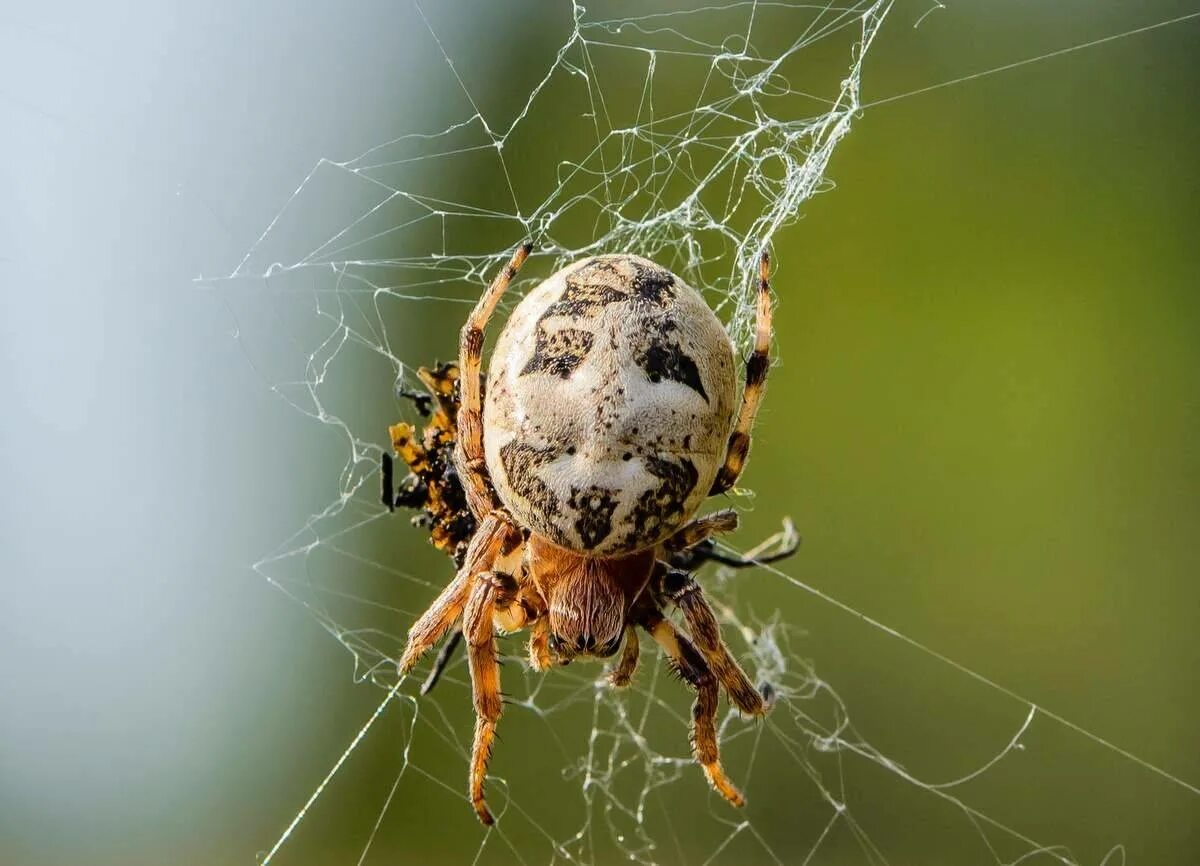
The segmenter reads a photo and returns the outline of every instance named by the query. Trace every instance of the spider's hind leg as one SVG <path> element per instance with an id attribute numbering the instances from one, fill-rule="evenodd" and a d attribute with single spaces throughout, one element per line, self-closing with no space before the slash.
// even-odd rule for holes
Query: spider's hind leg
<path id="1" fill-rule="evenodd" d="M 532 250 L 531 243 L 523 243 L 513 254 L 507 266 L 498 273 L 477 303 L 460 332 L 459 376 L 460 403 L 458 408 L 457 431 L 458 462 L 464 473 L 463 484 L 471 511 L 479 516 L 498 505 L 487 470 L 484 453 L 482 417 L 483 401 L 481 378 L 482 355 L 486 326 L 496 306 Z"/>

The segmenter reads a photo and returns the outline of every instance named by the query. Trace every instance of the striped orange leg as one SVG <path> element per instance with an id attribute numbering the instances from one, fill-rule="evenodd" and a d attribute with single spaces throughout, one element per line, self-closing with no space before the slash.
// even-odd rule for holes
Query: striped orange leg
<path id="1" fill-rule="evenodd" d="M 509 522 L 503 511 L 493 511 L 486 516 L 472 538 L 462 567 L 433 603 L 410 629 L 407 644 L 398 666 L 400 675 L 407 675 L 423 655 L 444 636 L 459 618 L 479 574 L 489 569 L 499 554 L 512 549 L 520 540 L 520 533 Z"/>
<path id="2" fill-rule="evenodd" d="M 637 669 L 640 651 L 638 635 L 635 629 L 631 626 L 627 626 L 624 631 L 624 644 L 618 663 L 608 674 L 608 678 L 611 685 L 618 688 L 623 688 L 628 686 Z"/>
<path id="3" fill-rule="evenodd" d="M 697 693 L 692 709 L 693 720 L 691 740 L 695 759 L 701 766 L 710 785 L 733 806 L 740 807 L 745 803 L 744 797 L 726 775 L 720 761 L 715 720 L 718 708 L 719 688 L 718 681 L 695 646 L 659 613 L 655 612 L 643 616 L 642 624 L 667 655 L 673 668 Z"/>
<path id="4" fill-rule="evenodd" d="M 662 595 L 678 606 L 684 616 L 689 635 L 728 694 L 731 700 L 743 713 L 753 716 L 761 716 L 769 709 L 762 695 L 753 685 L 737 661 L 733 658 L 721 637 L 719 623 L 701 588 L 692 575 L 686 572 L 672 569 L 663 574 L 661 588 Z"/>
<path id="5" fill-rule="evenodd" d="M 503 703 L 500 689 L 499 668 L 494 633 L 493 616 L 496 610 L 512 604 L 517 592 L 516 581 L 510 576 L 490 572 L 480 576 L 471 592 L 464 611 L 463 631 L 466 636 L 476 718 L 470 768 L 469 797 L 479 820 L 486 825 L 494 824 L 494 818 L 487 806 L 484 795 L 484 785 Z"/>
<path id="6" fill-rule="evenodd" d="M 728 443 L 725 461 L 716 478 L 709 495 L 724 493 L 734 485 L 744 468 L 751 442 L 751 431 L 764 394 L 770 359 L 769 355 L 772 332 L 772 314 L 769 278 L 769 255 L 764 251 L 760 261 L 760 283 L 757 298 L 755 347 L 746 364 L 746 378 L 741 407 Z"/>
<path id="7" fill-rule="evenodd" d="M 477 303 L 460 332 L 460 404 L 457 417 L 457 457 L 471 511 L 479 517 L 498 505 L 488 477 L 484 456 L 482 420 L 482 393 L 480 377 L 485 328 L 499 301 L 531 251 L 531 244 L 525 243 L 514 253 L 509 263 L 496 277 Z"/>

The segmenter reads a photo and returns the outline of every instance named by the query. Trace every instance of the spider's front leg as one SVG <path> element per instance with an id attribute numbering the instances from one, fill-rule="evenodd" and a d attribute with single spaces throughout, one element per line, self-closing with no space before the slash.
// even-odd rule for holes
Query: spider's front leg
<path id="1" fill-rule="evenodd" d="M 472 538 L 462 567 L 433 603 L 410 629 L 406 647 L 398 664 L 399 672 L 402 676 L 408 674 L 425 652 L 440 640 L 459 618 L 477 581 L 478 575 L 489 569 L 499 556 L 512 550 L 519 544 L 521 536 L 502 511 L 493 511 L 487 515 Z"/>
<path id="2" fill-rule="evenodd" d="M 743 795 L 729 779 L 721 766 L 715 719 L 718 711 L 719 685 L 716 677 L 697 648 L 683 635 L 656 609 L 647 609 L 639 616 L 639 624 L 647 630 L 667 655 L 672 667 L 697 693 L 692 709 L 692 746 L 695 759 L 701 766 L 710 785 L 733 806 L 740 807 L 746 803 Z"/>
<path id="3" fill-rule="evenodd" d="M 664 545 L 663 557 L 671 567 L 693 573 L 709 561 L 737 569 L 743 569 L 772 564 L 789 558 L 799 550 L 800 539 L 789 520 L 785 520 L 782 531 L 758 545 L 753 553 L 743 555 L 731 554 L 718 550 L 713 535 L 733 530 L 737 525 L 736 512 L 721 511 L 693 521 L 682 527 Z"/>
<path id="4" fill-rule="evenodd" d="M 631 624 L 624 629 L 624 643 L 621 655 L 617 665 L 609 673 L 608 678 L 611 685 L 618 688 L 627 687 L 637 669 L 640 652 L 637 632 Z"/>
<path id="5" fill-rule="evenodd" d="M 674 603 L 682 612 L 689 634 L 711 669 L 724 687 L 731 700 L 743 713 L 753 716 L 762 716 L 770 708 L 762 694 L 753 685 L 739 664 L 730 653 L 721 636 L 719 623 L 700 586 L 690 573 L 676 569 L 671 569 L 660 563 L 655 578 L 658 590 L 662 597 Z"/>
<path id="6" fill-rule="evenodd" d="M 764 394 L 768 370 L 770 365 L 770 346 L 772 334 L 772 314 L 769 277 L 770 263 L 768 252 L 763 251 L 760 260 L 760 278 L 757 296 L 755 342 L 753 351 L 746 363 L 745 380 L 742 403 L 733 430 L 728 441 L 726 457 L 710 491 L 710 495 L 718 495 L 732 488 L 743 471 L 750 448 L 752 431 L 755 419 Z"/>
<path id="7" fill-rule="evenodd" d="M 478 302 L 461 330 L 459 366 L 460 402 L 457 419 L 458 436 L 457 440 L 458 460 L 464 475 L 463 481 L 468 502 L 473 513 L 479 515 L 496 506 L 497 502 L 488 474 L 484 453 L 482 417 L 482 391 L 480 379 L 485 328 L 500 299 L 531 252 L 532 244 L 524 243 L 515 251 L 509 263 L 494 279 Z"/>
<path id="8" fill-rule="evenodd" d="M 512 606 L 519 590 L 516 580 L 510 575 L 494 572 L 488 572 L 479 576 L 472 590 L 463 615 L 463 632 L 466 637 L 476 719 L 470 770 L 469 797 L 479 820 L 486 825 L 494 824 L 494 818 L 487 806 L 484 795 L 484 784 L 503 703 L 500 687 L 499 670 L 493 620 L 496 612 Z"/>
<path id="9" fill-rule="evenodd" d="M 536 672 L 544 672 L 552 666 L 553 662 L 549 646 L 550 632 L 549 616 L 542 615 L 531 623 L 531 635 L 528 647 L 530 665 Z"/>

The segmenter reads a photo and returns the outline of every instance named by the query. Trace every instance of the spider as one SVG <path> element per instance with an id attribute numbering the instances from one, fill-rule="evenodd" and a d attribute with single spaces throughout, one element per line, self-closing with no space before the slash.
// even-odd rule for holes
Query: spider
<path id="1" fill-rule="evenodd" d="M 493 353 L 485 392 L 481 372 L 485 328 L 498 302 L 530 253 L 529 244 L 521 246 L 481 297 L 461 331 L 459 363 L 417 372 L 430 395 L 404 392 L 430 420 L 419 441 L 409 423 L 390 427 L 394 448 L 412 471 L 395 494 L 391 455 L 382 457 L 383 503 L 420 508 L 434 544 L 455 558 L 458 573 L 411 628 L 398 668 L 406 676 L 429 649 L 461 623 L 440 654 L 422 693 L 433 686 L 461 635 L 465 635 L 476 717 L 469 776 L 469 799 L 481 823 L 494 823 L 483 790 L 502 706 L 495 634 L 530 629 L 529 662 L 539 672 L 583 657 L 620 657 L 608 676 L 612 686 L 628 686 L 639 662 L 638 628 L 646 631 L 664 652 L 672 669 L 697 693 L 692 712 L 691 748 L 710 785 L 735 807 L 746 801 L 721 767 L 715 721 L 720 687 L 743 714 L 756 717 L 768 711 L 772 690 L 755 688 L 721 639 L 718 620 L 691 571 L 710 558 L 739 568 L 765 561 L 729 558 L 716 551 L 712 536 L 737 528 L 737 514 L 730 509 L 694 518 L 705 497 L 729 491 L 744 468 L 768 370 L 771 323 L 768 255 L 761 255 L 754 351 L 747 360 L 741 405 L 735 406 L 734 354 L 727 332 L 698 294 L 668 270 L 635 255 L 601 255 L 568 265 L 537 286 L 514 309 Z M 670 604 L 682 611 L 686 635 L 663 612 Z M 794 543 L 768 559 L 794 553 Z"/>
<path id="2" fill-rule="evenodd" d="M 457 394 L 458 366 L 450 362 L 436 364 L 434 368 L 419 367 L 416 374 L 428 393 L 399 388 L 397 394 L 412 401 L 419 415 L 429 419 L 419 439 L 412 424 L 401 422 L 388 428 L 393 448 L 411 470 L 396 489 L 393 455 L 383 451 L 380 470 L 382 503 L 392 512 L 399 506 L 422 511 L 411 522 L 430 531 L 430 543 L 450 556 L 459 568 L 477 523 L 466 506 L 466 497 L 453 460 L 454 426 L 459 404 Z M 753 556 L 737 556 L 718 550 L 713 539 L 708 537 L 690 547 L 668 551 L 668 566 L 692 573 L 710 561 L 735 570 L 776 563 L 795 554 L 801 542 L 789 520 L 785 522 L 783 531 L 759 545 Z M 445 641 L 420 689 L 421 696 L 433 690 L 461 642 L 462 630 L 455 628 Z"/>

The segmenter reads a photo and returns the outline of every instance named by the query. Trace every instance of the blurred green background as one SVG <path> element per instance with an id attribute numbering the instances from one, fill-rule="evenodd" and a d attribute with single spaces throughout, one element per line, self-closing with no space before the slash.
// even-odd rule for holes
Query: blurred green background
<path id="1" fill-rule="evenodd" d="M 230 270 L 314 164 L 464 116 L 451 76 L 409 5 L 217 5 L 21 6 L 0 15 L 5 206 L 0 219 L 4 504 L 0 650 L 0 864 L 252 863 L 272 845 L 384 696 L 355 680 L 352 659 L 313 618 L 248 568 L 335 498 L 347 440 L 293 410 L 268 387 L 302 374 L 309 346 L 263 286 L 249 287 L 262 319 L 230 313 L 241 298 L 190 281 Z M 805 541 L 786 573 L 1196 787 L 1200 782 L 1197 742 L 1200 476 L 1199 116 L 1195 110 L 1200 18 L 910 97 L 888 98 L 1198 11 L 1182 2 L 960 2 L 920 19 L 932 3 L 897 4 L 864 66 L 863 111 L 829 167 L 837 188 L 806 203 L 802 220 L 776 239 L 779 355 L 745 483 L 757 493 L 736 542 L 747 547 L 791 515 Z M 749 826 L 718 852 L 739 819 L 710 797 L 693 767 L 646 802 L 661 863 L 818 863 L 976 864 L 1010 860 L 1033 847 L 992 829 L 990 854 L 967 814 L 856 756 L 798 758 L 770 731 L 730 746 L 730 771 L 747 785 Z M 796 625 L 788 650 L 838 691 L 861 738 L 927 782 L 961 777 L 1004 749 L 1029 707 L 776 576 L 755 571 L 736 583 L 739 612 Z M 954 795 L 1037 843 L 1068 845 L 1079 863 L 1097 864 L 1118 844 L 1130 864 L 1186 864 L 1200 861 L 1200 795 L 1039 714 L 1016 752 Z M 533 817 L 486 841 L 460 794 L 467 778 L 461 753 L 419 732 L 412 745 L 422 771 L 404 774 L 365 862 L 370 863 L 566 862 L 553 848 L 582 823 L 581 783 L 562 769 L 585 752 L 593 707 L 586 700 L 545 718 L 511 709 L 493 768 Z M 455 4 L 426 10 L 462 74 L 501 115 L 521 102 L 566 32 L 567 10 L 548 4 L 486 10 Z M 273 862 L 290 864 L 357 863 L 402 764 L 412 711 L 392 705 Z M 389 328 L 404 362 L 449 355 L 464 306 L 411 302 Z M 439 584 L 450 569 L 398 518 L 353 552 Z M 382 427 L 398 410 L 386 371 L 348 359 L 341 399 Z M 364 570 L 344 579 L 405 612 L 421 610 L 434 590 Z M 470 704 L 461 675 L 436 697 L 437 728 L 467 734 Z M 804 768 L 844 784 L 849 813 L 816 845 L 833 814 Z M 598 863 L 619 862 L 600 804 L 582 850 Z M 662 712 L 646 732 L 659 752 L 682 755 L 683 726 Z M 346 560 L 316 560 L 304 567 L 328 579 Z M 678 713 L 687 700 L 666 682 L 655 690 Z M 384 611 L 379 620 L 402 636 L 406 616 Z"/>

